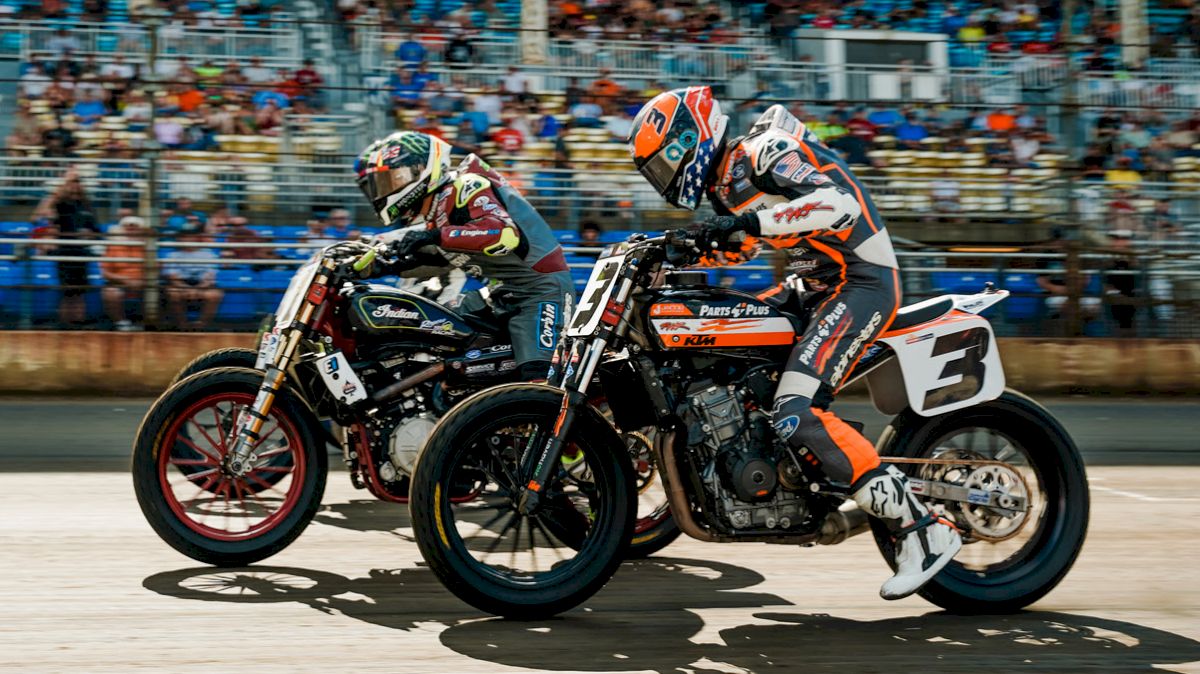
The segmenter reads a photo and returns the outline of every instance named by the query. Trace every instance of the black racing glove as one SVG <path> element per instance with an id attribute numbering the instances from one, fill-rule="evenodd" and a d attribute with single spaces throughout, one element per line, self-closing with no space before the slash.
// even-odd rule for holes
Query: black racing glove
<path id="1" fill-rule="evenodd" d="M 735 216 L 713 216 L 692 227 L 697 243 L 697 247 L 703 251 L 718 250 L 728 250 L 731 246 L 730 238 L 740 231 L 751 236 L 760 236 L 760 223 L 755 213 L 751 212 Z M 740 248 L 740 240 L 733 248 Z"/>
<path id="2" fill-rule="evenodd" d="M 402 239 L 392 244 L 391 251 L 394 256 L 401 259 L 415 255 L 417 251 L 423 247 L 440 243 L 441 237 L 438 229 L 426 229 L 406 233 Z"/>

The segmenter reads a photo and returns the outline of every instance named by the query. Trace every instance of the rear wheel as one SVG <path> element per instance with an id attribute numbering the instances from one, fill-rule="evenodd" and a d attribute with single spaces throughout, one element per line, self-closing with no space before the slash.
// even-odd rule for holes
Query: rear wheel
<path id="1" fill-rule="evenodd" d="M 235 477 L 225 466 L 225 457 L 232 448 L 235 420 L 254 402 L 263 373 L 239 368 L 219 368 L 197 374 L 171 388 L 149 409 L 135 441 L 131 466 L 136 496 L 147 520 L 162 539 L 178 551 L 199 561 L 220 566 L 242 566 L 269 557 L 289 545 L 305 528 L 319 507 L 327 472 L 327 456 L 314 431 L 315 422 L 306 406 L 285 388 L 277 395 L 254 451 L 256 462 L 246 474 Z"/>
<path id="2" fill-rule="evenodd" d="M 544 443 L 558 416 L 563 393 L 540 385 L 507 385 L 483 392 L 457 406 L 440 422 L 426 444 L 414 474 L 410 505 L 415 537 L 426 561 L 445 586 L 466 602 L 488 613 L 523 619 L 544 618 L 577 606 L 601 588 L 620 565 L 631 537 L 635 502 L 627 452 L 612 428 L 589 409 L 580 409 L 568 439 L 569 448 L 583 453 L 584 462 L 558 471 L 542 489 L 541 507 L 529 517 L 516 508 L 524 482 L 519 476 L 520 456 Z M 451 497 L 470 488 L 476 498 L 456 502 Z"/>
<path id="3" fill-rule="evenodd" d="M 229 347 L 210 351 L 196 357 L 182 368 L 175 376 L 169 385 L 171 386 L 193 374 L 211 369 L 222 367 L 240 367 L 254 370 L 258 355 L 256 350 L 239 347 Z"/>
<path id="4" fill-rule="evenodd" d="M 951 464 L 896 464 L 899 469 L 914 477 L 985 491 L 1001 491 L 1026 500 L 1028 509 L 1011 510 L 960 502 L 929 502 L 964 531 L 964 547 L 954 560 L 918 593 L 927 600 L 955 613 L 999 613 L 1019 610 L 1049 593 L 1071 568 L 1084 542 L 1089 516 L 1088 486 L 1082 460 L 1067 433 L 1048 412 L 1023 395 L 1010 391 L 993 401 L 929 419 L 910 416 L 888 429 L 881 441 L 881 455 L 950 460 Z M 891 537 L 880 523 L 872 520 L 873 533 L 886 560 L 894 566 Z M 1004 466 L 953 464 L 953 460 L 1003 462 Z"/>

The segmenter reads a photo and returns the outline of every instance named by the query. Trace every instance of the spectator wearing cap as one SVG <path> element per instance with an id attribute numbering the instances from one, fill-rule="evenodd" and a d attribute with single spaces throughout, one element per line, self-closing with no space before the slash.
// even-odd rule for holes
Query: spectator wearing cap
<path id="1" fill-rule="evenodd" d="M 330 210 L 326 224 L 326 232 L 340 241 L 355 240 L 361 236 L 360 230 L 354 226 L 351 221 L 349 211 L 343 208 L 335 208 Z"/>
<path id="2" fill-rule="evenodd" d="M 395 71 L 389 77 L 389 84 L 394 107 L 407 107 L 420 98 L 422 91 L 422 85 L 414 81 L 412 72 L 402 65 L 398 65 Z"/>
<path id="3" fill-rule="evenodd" d="M 104 284 L 101 294 L 106 313 L 117 331 L 130 331 L 139 329 L 129 318 L 126 312 L 126 301 L 141 299 L 145 287 L 144 246 L 135 244 L 110 244 L 105 247 L 104 259 L 100 263 L 100 269 Z M 127 216 L 122 218 L 114 228 L 109 231 L 109 236 L 118 240 L 143 240 L 148 230 L 143 218 L 133 216 Z M 121 257 L 131 259 L 118 261 Z"/>
<path id="4" fill-rule="evenodd" d="M 611 78 L 611 70 L 607 68 L 600 68 L 599 77 L 590 84 L 588 91 L 595 103 L 599 104 L 605 113 L 609 114 L 618 107 L 618 99 L 623 91 L 623 87 Z"/>
<path id="5" fill-rule="evenodd" d="M 265 244 L 257 247 L 239 247 L 225 248 L 221 250 L 221 257 L 242 260 L 265 259 L 273 259 L 278 257 L 276 250 L 268 245 L 270 240 L 249 228 L 247 219 L 240 216 L 224 217 L 220 231 L 225 237 L 227 243 L 254 244 Z"/>
<path id="6" fill-rule="evenodd" d="M 223 297 L 224 292 L 215 287 L 219 256 L 213 249 L 201 246 L 195 247 L 189 246 L 178 250 L 165 266 L 164 275 L 166 283 L 165 292 L 169 313 L 176 326 L 182 329 L 200 330 L 210 325 Z M 195 219 L 190 219 L 177 238 L 182 243 L 203 243 L 208 241 L 204 225 Z M 197 317 L 193 322 L 188 320 L 190 305 L 199 305 Z"/>

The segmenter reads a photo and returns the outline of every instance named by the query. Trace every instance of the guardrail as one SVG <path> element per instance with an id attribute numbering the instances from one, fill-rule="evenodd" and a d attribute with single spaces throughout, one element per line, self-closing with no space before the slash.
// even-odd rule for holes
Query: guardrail
<path id="1" fill-rule="evenodd" d="M 1073 255 L 1059 252 L 1018 253 L 935 250 L 898 250 L 907 304 L 937 294 L 979 292 L 989 281 L 1013 294 L 992 316 L 998 334 L 1063 335 L 1071 320 L 1070 310 L 1078 311 L 1085 334 L 1196 338 L 1200 333 L 1200 246 L 1172 253 L 1155 244 L 1139 243 L 1128 253 L 1081 252 Z M 61 249 L 106 246 L 144 247 L 153 242 L 142 239 L 29 239 L 0 237 L 0 248 L 17 245 L 18 250 L 0 256 L 0 323 L 27 327 L 52 320 L 62 285 L 58 281 L 55 263 L 99 262 L 97 255 L 64 254 Z M 234 259 L 223 257 L 200 259 L 171 257 L 171 250 L 203 248 L 221 252 L 235 249 L 308 250 L 321 248 L 325 244 L 300 241 L 245 243 L 154 241 L 159 258 L 155 267 L 146 271 L 156 280 L 167 269 L 198 265 L 227 269 L 233 276 L 218 275 L 215 289 L 232 298 L 254 297 L 253 311 L 241 299 L 224 324 L 244 327 L 253 323 L 257 315 L 272 311 L 293 269 L 307 257 Z M 773 284 L 774 253 L 768 253 L 753 263 L 708 271 L 710 283 L 755 291 Z M 577 286 L 586 279 L 600 248 L 568 244 L 564 245 Z M 106 283 L 92 270 L 87 285 L 77 288 L 90 298 L 92 319 L 99 316 L 98 292 Z M 1048 293 L 1037 279 L 1050 279 L 1067 293 Z M 107 262 L 141 262 L 143 257 L 106 257 Z"/>

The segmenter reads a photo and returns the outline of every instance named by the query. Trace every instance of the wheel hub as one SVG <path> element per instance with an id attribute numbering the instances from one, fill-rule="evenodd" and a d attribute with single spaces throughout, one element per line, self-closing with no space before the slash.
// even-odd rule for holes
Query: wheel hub
<path id="1" fill-rule="evenodd" d="M 1026 522 L 1029 511 L 970 504 L 962 504 L 960 511 L 966 523 L 969 524 L 976 538 L 992 541 L 1001 541 L 1016 535 Z M 1029 496 L 1024 481 L 1016 471 L 1006 466 L 996 465 L 978 467 L 968 475 L 964 487 L 991 492 L 1000 492 L 995 501 L 1002 506 L 1011 506 L 1015 504 L 1014 496 L 1028 501 Z"/>

